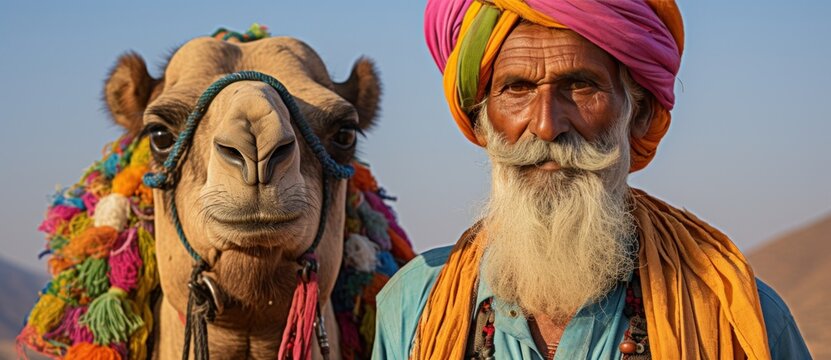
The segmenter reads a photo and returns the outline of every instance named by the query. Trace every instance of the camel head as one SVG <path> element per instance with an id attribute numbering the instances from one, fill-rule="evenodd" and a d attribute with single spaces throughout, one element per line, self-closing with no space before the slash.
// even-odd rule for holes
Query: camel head
<path id="1" fill-rule="evenodd" d="M 295 261 L 311 244 L 317 231 L 322 203 L 322 167 L 298 131 L 278 93 L 264 82 L 242 81 L 227 86 L 212 101 L 194 135 L 192 144 L 183 158 L 174 190 L 154 190 L 157 261 L 165 301 L 181 314 L 185 314 L 188 294 L 187 285 L 193 261 L 181 243 L 171 220 L 170 201 L 174 195 L 183 230 L 191 246 L 210 266 L 206 274 L 218 283 L 223 295 L 225 311 L 217 319 L 216 326 L 232 328 L 261 329 L 278 334 L 283 325 L 300 265 Z M 210 84 L 227 74 L 244 70 L 258 71 L 279 79 L 294 97 L 298 107 L 332 158 L 340 163 L 349 163 L 354 157 L 358 134 L 372 127 L 378 108 L 380 85 L 372 63 L 364 58 L 356 62 L 348 79 L 341 83 L 333 82 L 320 58 L 309 46 L 293 38 L 275 37 L 246 43 L 222 41 L 211 38 L 197 38 L 181 46 L 171 57 L 160 80 L 150 77 L 143 60 L 136 54 L 128 53 L 119 59 L 105 85 L 105 99 L 114 120 L 132 134 L 145 133 L 150 138 L 155 170 L 160 168 L 199 97 Z M 324 235 L 316 251 L 319 262 L 321 299 L 328 299 L 341 264 L 346 186 L 346 180 L 330 180 L 331 198 Z"/>

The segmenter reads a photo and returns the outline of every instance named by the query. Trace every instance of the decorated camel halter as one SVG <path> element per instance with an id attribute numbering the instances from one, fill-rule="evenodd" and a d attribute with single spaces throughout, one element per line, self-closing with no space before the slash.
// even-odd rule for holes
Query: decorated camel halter
<path id="1" fill-rule="evenodd" d="M 278 359 L 307 359 L 310 353 L 311 333 L 314 327 L 323 356 L 328 358 L 329 344 L 318 299 L 319 291 L 317 274 L 318 264 L 314 253 L 325 231 L 326 217 L 330 203 L 329 179 L 347 179 L 353 175 L 355 169 L 348 165 L 340 164 L 333 160 L 297 107 L 293 97 L 277 79 L 257 71 L 241 71 L 221 78 L 208 87 L 199 98 L 193 111 L 189 114 L 184 128 L 179 135 L 163 165 L 162 172 L 145 174 L 143 181 L 147 186 L 170 191 L 170 209 L 172 221 L 181 242 L 195 262 L 190 281 L 186 320 L 183 359 L 189 358 L 191 337 L 195 338 L 194 353 L 196 359 L 208 359 L 207 322 L 215 318 L 218 306 L 222 306 L 218 296 L 216 287 L 209 278 L 201 276 L 208 267 L 204 260 L 190 245 L 179 220 L 175 199 L 175 192 L 178 179 L 178 169 L 185 160 L 183 156 L 191 145 L 195 131 L 213 99 L 227 86 L 237 81 L 262 81 L 277 91 L 289 111 L 290 116 L 306 142 L 322 165 L 323 170 L 322 183 L 323 202 L 317 232 L 311 245 L 297 260 L 301 266 L 296 287 L 279 351 Z"/>

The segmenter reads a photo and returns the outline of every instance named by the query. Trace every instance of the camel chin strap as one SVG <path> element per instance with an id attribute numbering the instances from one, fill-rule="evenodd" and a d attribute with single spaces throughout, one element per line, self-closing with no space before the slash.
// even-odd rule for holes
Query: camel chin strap
<path id="1" fill-rule="evenodd" d="M 175 199 L 175 192 L 179 174 L 178 169 L 185 160 L 183 156 L 191 144 L 196 129 L 211 102 L 221 90 L 230 84 L 239 81 L 261 81 L 275 89 L 288 109 L 291 117 L 305 141 L 322 165 L 322 203 L 318 228 L 312 244 L 297 260 L 300 266 L 297 276 L 297 283 L 279 351 L 279 359 L 305 360 L 311 358 L 311 338 L 313 328 L 324 358 L 328 358 L 329 345 L 319 301 L 318 264 L 315 252 L 325 230 L 327 213 L 331 202 L 329 180 L 348 179 L 355 171 L 350 165 L 340 164 L 333 160 L 300 111 L 293 97 L 279 81 L 268 75 L 253 71 L 243 71 L 228 75 L 216 81 L 205 90 L 198 100 L 195 108 L 189 115 L 160 172 L 146 174 L 142 180 L 147 186 L 169 191 L 171 217 L 180 241 L 195 262 L 188 286 L 189 293 L 182 360 L 189 359 L 191 337 L 194 343 L 194 357 L 198 360 L 209 359 L 207 327 L 207 322 L 213 321 L 222 310 L 222 304 L 216 284 L 209 277 L 201 275 L 210 267 L 190 245 L 179 220 Z"/>

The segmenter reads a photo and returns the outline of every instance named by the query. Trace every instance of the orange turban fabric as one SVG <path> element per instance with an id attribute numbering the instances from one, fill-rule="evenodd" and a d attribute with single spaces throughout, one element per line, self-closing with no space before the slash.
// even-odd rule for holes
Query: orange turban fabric
<path id="1" fill-rule="evenodd" d="M 628 67 L 633 79 L 653 95 L 653 116 L 647 133 L 640 139 L 631 139 L 631 173 L 644 168 L 655 155 L 659 142 L 668 130 L 671 118 L 670 111 L 674 104 L 674 81 L 679 68 L 684 39 L 681 15 L 674 1 L 662 0 L 635 1 L 533 0 L 501 0 L 485 1 L 463 0 L 436 0 L 428 2 L 425 14 L 425 36 L 433 58 L 444 75 L 444 90 L 454 119 L 465 136 L 472 142 L 480 146 L 474 134 L 472 122 L 467 113 L 467 107 L 480 101 L 484 96 L 484 89 L 491 76 L 493 62 L 503 42 L 518 21 L 524 19 L 548 27 L 571 29 L 606 51 Z"/>

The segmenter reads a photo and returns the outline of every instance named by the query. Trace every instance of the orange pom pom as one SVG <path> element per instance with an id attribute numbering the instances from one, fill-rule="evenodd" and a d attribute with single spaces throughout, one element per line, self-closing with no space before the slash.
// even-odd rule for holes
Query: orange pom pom
<path id="1" fill-rule="evenodd" d="M 80 262 L 63 257 L 53 256 L 48 260 L 48 264 L 49 270 L 52 275 L 57 275 L 68 268 Z"/>
<path id="2" fill-rule="evenodd" d="M 404 260 L 405 262 L 410 260 L 415 257 L 415 254 L 408 242 L 391 229 L 388 229 L 387 232 L 391 240 L 392 247 L 391 252 L 395 258 Z"/>
<path id="3" fill-rule="evenodd" d="M 147 166 L 129 166 L 115 176 L 112 182 L 112 191 L 129 198 L 135 193 L 142 181 L 142 177 L 147 171 Z"/>
<path id="4" fill-rule="evenodd" d="M 89 256 L 100 258 L 106 256 L 111 249 L 118 236 L 117 230 L 108 226 L 102 226 L 98 227 L 92 227 L 88 228 L 70 241 L 61 251 L 64 258 L 69 260 L 76 264 L 79 263 Z"/>
<path id="5" fill-rule="evenodd" d="M 101 346 L 89 343 L 78 343 L 70 347 L 64 359 L 69 360 L 122 360 L 121 354 L 113 348 L 106 346 Z"/>
<path id="6" fill-rule="evenodd" d="M 379 273 L 375 273 L 372 278 L 370 283 L 363 289 L 362 298 L 362 302 L 365 304 L 370 304 L 375 305 L 376 296 L 384 286 L 388 282 L 390 278 L 383 274 Z"/>
<path id="7" fill-rule="evenodd" d="M 369 168 L 357 162 L 353 162 L 352 165 L 354 167 L 355 171 L 354 175 L 350 178 L 350 183 L 354 185 L 358 189 L 362 191 L 368 191 L 375 192 L 379 189 L 376 181 L 370 171 Z"/>

